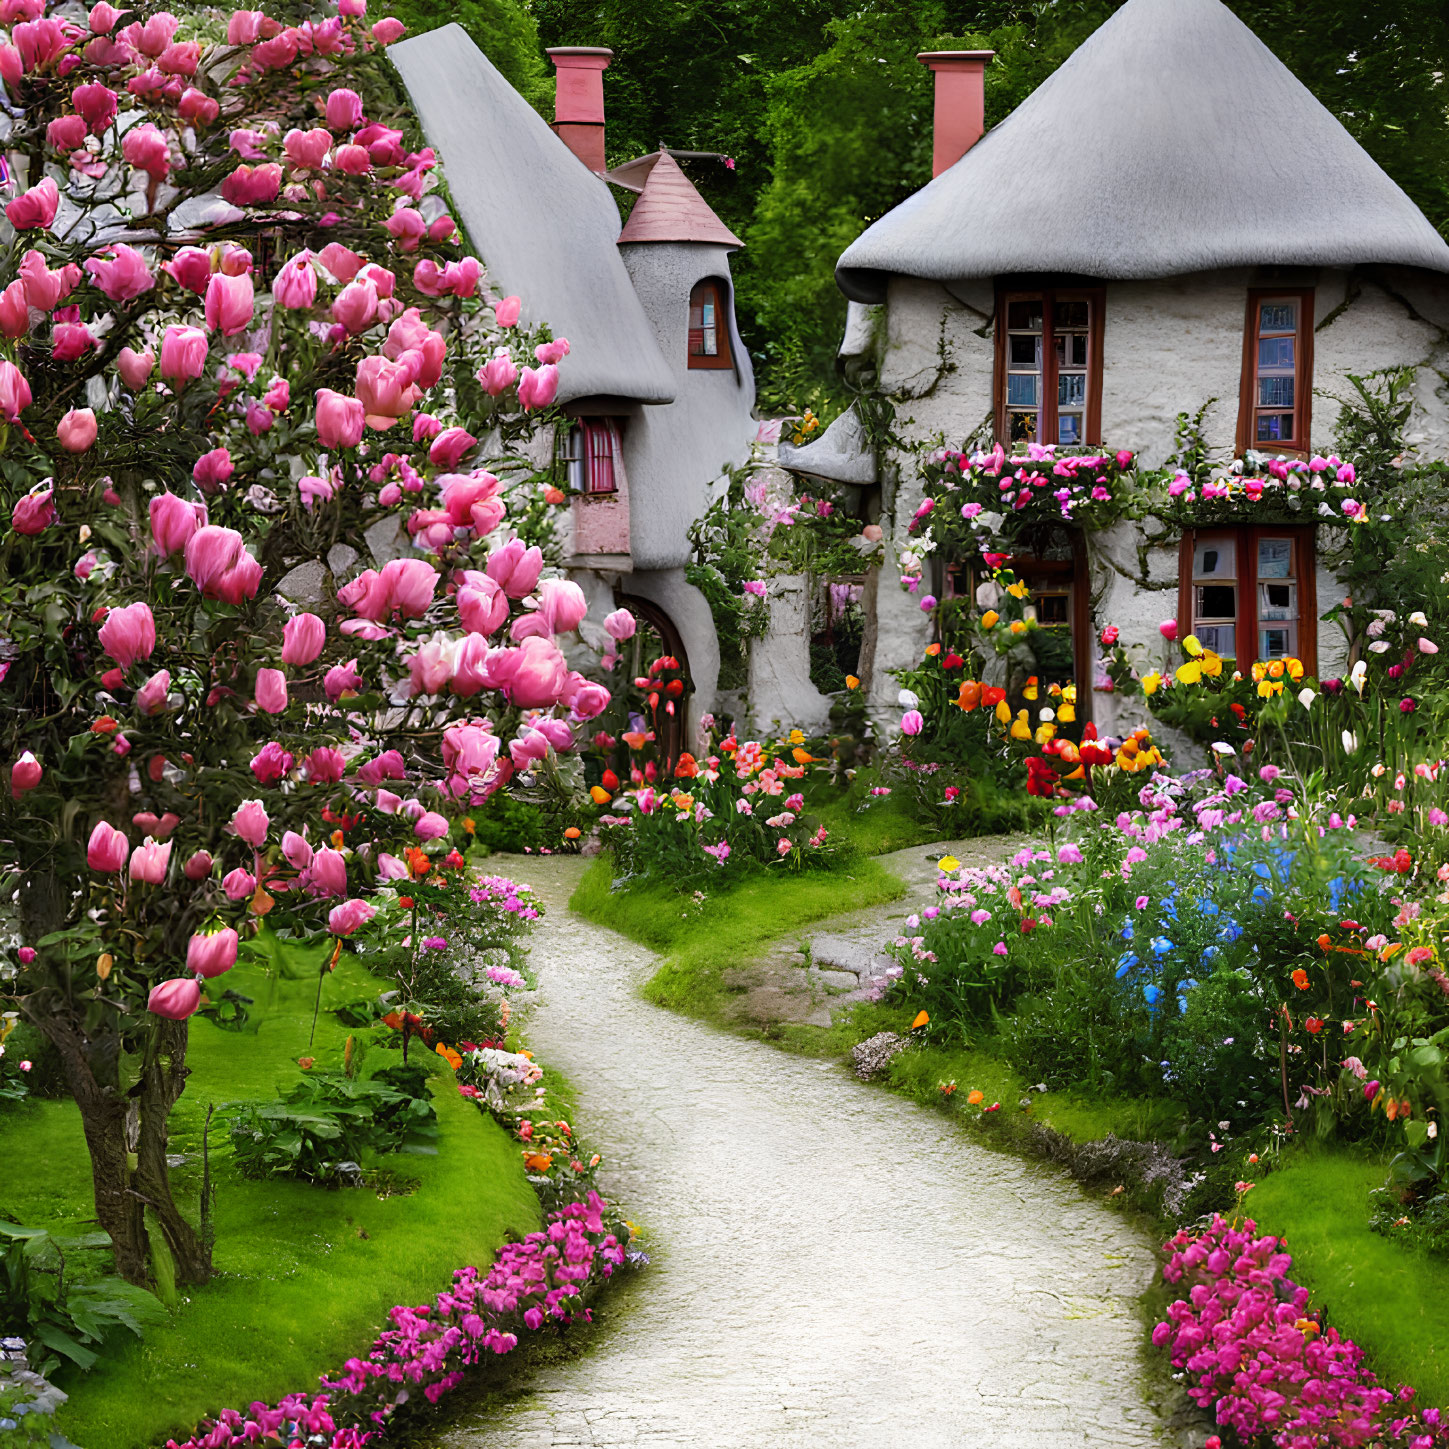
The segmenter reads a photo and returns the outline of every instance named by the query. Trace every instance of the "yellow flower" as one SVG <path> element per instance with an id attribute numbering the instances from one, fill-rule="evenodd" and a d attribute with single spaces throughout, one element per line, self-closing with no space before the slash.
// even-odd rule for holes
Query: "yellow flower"
<path id="1" fill-rule="evenodd" d="M 1012 738 L 1020 740 L 1030 740 L 1032 736 L 1027 710 L 1021 709 L 1010 727 L 1010 734 Z"/>
<path id="2" fill-rule="evenodd" d="M 960 869 L 960 861 L 953 856 L 947 855 L 941 858 L 937 863 L 939 872 L 950 873 Z"/>
<path id="3" fill-rule="evenodd" d="M 846 688 L 852 691 L 858 689 L 860 685 L 860 679 L 853 675 L 847 675 L 845 680 Z"/>
<path id="4" fill-rule="evenodd" d="M 1290 657 L 1284 660 L 1290 679 L 1295 682 L 1301 679 L 1305 672 L 1303 664 L 1299 659 Z"/>
<path id="5" fill-rule="evenodd" d="M 1077 688 L 1075 683 L 1070 683 L 1063 689 L 1062 694 L 1065 701 L 1069 704 L 1074 704 L 1077 699 Z"/>
<path id="6" fill-rule="evenodd" d="M 989 610 L 982 616 L 981 623 L 984 629 L 990 630 L 994 628 L 999 621 L 999 614 L 994 610 Z"/>
<path id="7" fill-rule="evenodd" d="M 1183 639 L 1182 644 L 1185 651 L 1192 657 L 1196 657 L 1202 654 L 1203 648 L 1196 636 L 1190 633 Z"/>
<path id="8" fill-rule="evenodd" d="M 805 744 L 805 735 L 800 729 L 796 728 L 791 730 L 787 741 L 794 746 L 799 746 Z"/>
<path id="9" fill-rule="evenodd" d="M 1064 724 L 1069 724 L 1075 722 L 1075 709 L 1073 704 L 1066 702 L 1059 707 L 1057 713 L 1059 721 Z"/>
<path id="10" fill-rule="evenodd" d="M 1011 712 L 1005 700 L 999 700 L 995 708 L 995 714 L 997 721 L 1003 725 L 1009 724 L 1011 718 Z"/>
<path id="11" fill-rule="evenodd" d="M 1266 677 L 1267 667 L 1265 663 L 1261 661 L 1256 661 L 1251 667 L 1251 677 L 1256 681 L 1261 681 Z"/>
<path id="12" fill-rule="evenodd" d="M 1142 677 L 1141 684 L 1145 695 L 1150 696 L 1155 693 L 1162 681 L 1162 677 L 1157 671 L 1152 671 Z"/>
<path id="13" fill-rule="evenodd" d="M 1213 678 L 1219 677 L 1223 671 L 1223 661 L 1221 657 L 1212 651 L 1206 650 L 1201 661 L 1204 674 Z"/>
<path id="14" fill-rule="evenodd" d="M 1007 592 L 1013 597 L 1019 600 L 1023 600 L 1027 597 L 1029 592 L 1028 587 L 1024 581 L 1017 581 L 1007 587 Z"/>
<path id="15" fill-rule="evenodd" d="M 1020 620 L 1012 620 L 1009 626 L 1010 632 L 1014 635 L 1020 635 L 1026 632 L 1027 627 L 1024 621 Z"/>
<path id="16" fill-rule="evenodd" d="M 1026 686 L 1023 691 L 1023 697 L 1029 701 L 1035 701 L 1039 698 L 1038 676 L 1031 676 L 1028 680 Z"/>
<path id="17" fill-rule="evenodd" d="M 1035 741 L 1038 745 L 1043 745 L 1056 736 L 1057 726 L 1051 722 L 1045 722 L 1039 725 L 1034 737 Z"/>

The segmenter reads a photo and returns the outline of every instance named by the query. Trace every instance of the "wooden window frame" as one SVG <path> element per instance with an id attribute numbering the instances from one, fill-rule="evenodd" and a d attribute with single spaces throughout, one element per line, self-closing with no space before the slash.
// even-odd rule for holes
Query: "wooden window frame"
<path id="1" fill-rule="evenodd" d="M 1042 394 L 1037 417 L 1051 423 L 1050 433 L 1055 436 L 1057 420 L 1058 369 L 1054 345 L 1053 315 L 1056 302 L 1084 300 L 1089 303 L 1087 390 L 1082 447 L 1101 446 L 1101 405 L 1104 376 L 1104 325 L 1106 288 L 1102 287 L 998 285 L 996 298 L 995 357 L 995 437 L 1010 451 L 1007 411 L 1008 338 L 1008 303 L 1041 298 L 1043 309 Z M 1076 446 L 1053 443 L 1058 447 Z M 1034 441 L 1044 444 L 1040 436 Z"/>
<path id="2" fill-rule="evenodd" d="M 1235 622 L 1237 651 L 1234 657 L 1235 667 L 1245 675 L 1258 658 L 1258 545 L 1262 538 L 1290 538 L 1295 548 L 1293 577 L 1298 587 L 1298 646 L 1296 656 L 1303 664 L 1305 675 L 1317 675 L 1316 525 L 1293 524 L 1289 525 L 1232 525 L 1184 530 L 1179 548 L 1179 586 L 1177 616 L 1179 639 L 1194 631 L 1193 606 L 1193 580 L 1196 542 L 1202 535 L 1227 534 L 1234 536 L 1236 553 L 1235 581 L 1238 589 L 1238 610 Z"/>
<path id="3" fill-rule="evenodd" d="M 1312 287 L 1252 288 L 1248 292 L 1244 334 L 1237 444 L 1238 456 L 1251 449 L 1259 452 L 1306 456 L 1311 450 L 1314 320 L 1315 292 Z M 1256 438 L 1258 363 L 1259 320 L 1261 303 L 1275 299 L 1292 299 L 1298 303 L 1295 364 L 1294 436 L 1292 440 L 1259 443 Z"/>
<path id="4" fill-rule="evenodd" d="M 555 467 L 557 480 L 565 490 L 580 498 L 602 498 L 616 496 L 623 473 L 621 432 L 615 419 L 594 417 L 577 417 L 568 420 L 567 426 L 558 436 Z M 582 487 L 575 486 L 569 466 L 573 460 L 581 463 Z M 570 440 L 576 431 L 579 435 L 581 455 L 576 461 L 570 450 Z M 600 441 L 608 445 L 601 448 Z"/>
<path id="5" fill-rule="evenodd" d="M 689 326 L 687 340 L 687 365 L 690 370 L 716 370 L 733 369 L 729 323 L 730 313 L 725 285 L 717 279 L 707 278 L 695 284 L 690 293 L 689 308 L 692 315 L 698 295 L 707 288 L 712 293 L 716 312 L 715 332 L 717 349 L 714 355 L 693 352 L 694 332 L 703 330 Z"/>

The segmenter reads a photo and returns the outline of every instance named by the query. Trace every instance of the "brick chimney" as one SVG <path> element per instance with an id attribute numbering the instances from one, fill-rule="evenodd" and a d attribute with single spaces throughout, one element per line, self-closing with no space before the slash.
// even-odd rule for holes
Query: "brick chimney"
<path id="1" fill-rule="evenodd" d="M 602 77 L 612 58 L 612 50 L 605 47 L 554 47 L 547 51 L 556 69 L 556 89 L 554 130 L 576 156 L 593 172 L 603 172 L 606 168 L 604 138 L 605 116 Z"/>
<path id="2" fill-rule="evenodd" d="M 932 70 L 935 80 L 933 135 L 933 178 L 955 164 L 981 137 L 985 128 L 984 105 L 984 68 L 994 56 L 993 50 L 926 52 L 916 58 Z"/>

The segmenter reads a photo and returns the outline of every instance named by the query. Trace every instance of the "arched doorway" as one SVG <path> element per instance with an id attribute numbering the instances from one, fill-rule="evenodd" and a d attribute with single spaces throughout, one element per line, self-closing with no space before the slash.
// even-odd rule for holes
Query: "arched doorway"
<path id="1" fill-rule="evenodd" d="M 670 772 L 685 749 L 688 731 L 689 698 L 693 691 L 688 657 L 680 631 L 666 612 L 650 599 L 616 591 L 616 603 L 634 615 L 641 627 L 629 643 L 633 648 L 625 653 L 629 681 L 645 676 L 652 662 L 662 656 L 677 660 L 684 687 L 671 712 L 663 699 L 650 722 L 655 734 L 655 742 L 662 768 Z"/>

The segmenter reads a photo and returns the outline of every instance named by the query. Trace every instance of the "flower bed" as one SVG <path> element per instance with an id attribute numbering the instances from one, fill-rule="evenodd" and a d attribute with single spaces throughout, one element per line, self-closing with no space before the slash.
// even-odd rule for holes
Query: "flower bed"
<path id="1" fill-rule="evenodd" d="M 1449 1434 L 1437 1409 L 1413 1410 L 1414 1389 L 1388 1390 L 1365 1365 L 1363 1349 L 1324 1324 L 1322 1312 L 1309 1309 L 1309 1292 L 1287 1276 L 1293 1260 L 1278 1237 L 1258 1236 L 1252 1219 L 1236 1227 L 1218 1215 L 1201 1235 L 1182 1230 L 1164 1246 L 1169 1255 L 1162 1274 L 1168 1283 L 1189 1285 L 1189 1295 L 1174 1302 L 1152 1334 L 1155 1346 L 1168 1348 L 1173 1365 L 1187 1372 L 1191 1397 L 1245 1441 L 1266 1438 L 1278 1449 L 1356 1449 L 1369 1445 L 1405 1445 L 1412 1449 L 1436 1449 L 1449 1443 Z M 1216 1435 L 1207 1444 L 1218 1449 Z"/>

